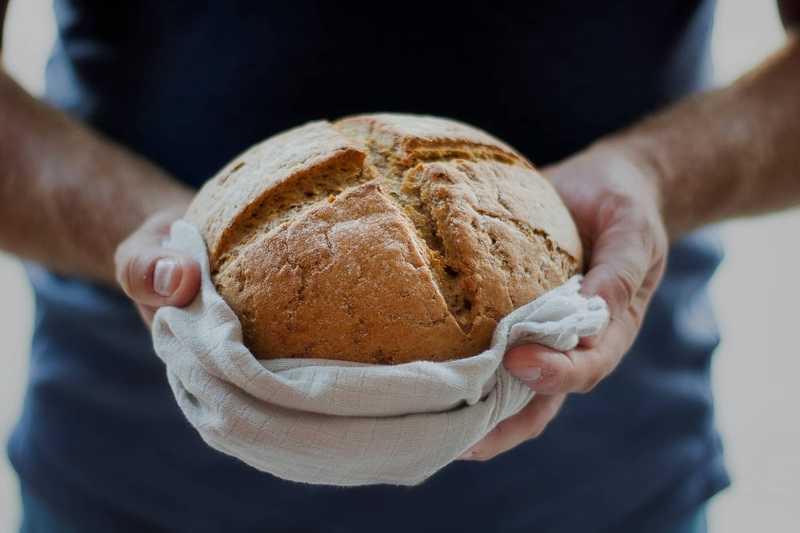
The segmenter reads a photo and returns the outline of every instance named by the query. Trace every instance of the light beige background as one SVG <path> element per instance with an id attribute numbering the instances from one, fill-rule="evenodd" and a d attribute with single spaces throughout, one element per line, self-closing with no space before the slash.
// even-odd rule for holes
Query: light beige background
<path id="1" fill-rule="evenodd" d="M 733 222 L 723 226 L 728 258 L 713 281 L 713 294 L 723 331 L 723 343 L 715 358 L 714 383 L 719 423 L 727 444 L 727 458 L 734 477 L 734 487 L 715 499 L 711 508 L 711 523 L 714 533 L 789 532 L 800 531 L 800 417 L 797 413 L 800 397 L 796 385 L 800 372 L 800 352 L 796 345 L 800 302 L 800 211 L 753 220 Z M 3 369 L 0 373 L 0 436 L 4 441 L 16 418 L 24 389 L 27 351 L 33 309 L 30 290 L 18 262 L 0 252 L 0 343 Z M 713 44 L 719 81 L 731 80 L 781 44 L 784 38 L 771 0 L 721 0 Z M 49 0 L 11 0 L 3 53 L 6 67 L 31 91 L 41 92 L 43 68 L 53 37 L 53 19 Z M 19 519 L 16 480 L 4 456 L 0 461 L 0 531 L 12 531 Z"/>

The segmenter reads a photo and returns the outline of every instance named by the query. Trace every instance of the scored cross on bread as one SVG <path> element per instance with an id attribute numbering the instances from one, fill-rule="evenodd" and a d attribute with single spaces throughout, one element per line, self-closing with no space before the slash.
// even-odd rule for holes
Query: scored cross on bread
<path id="1" fill-rule="evenodd" d="M 201 189 L 185 216 L 199 228 L 207 244 L 212 278 L 218 291 L 241 320 L 245 344 L 257 358 L 308 357 L 391 364 L 420 360 L 440 361 L 475 355 L 489 346 L 496 323 L 509 312 L 561 284 L 582 269 L 582 248 L 575 225 L 553 187 L 524 156 L 486 133 L 456 121 L 426 116 L 379 114 L 350 117 L 332 123 L 316 121 L 271 137 L 235 158 Z"/>

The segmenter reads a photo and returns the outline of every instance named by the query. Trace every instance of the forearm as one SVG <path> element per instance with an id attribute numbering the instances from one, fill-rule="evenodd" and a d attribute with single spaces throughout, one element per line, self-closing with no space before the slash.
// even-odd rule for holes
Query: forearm
<path id="1" fill-rule="evenodd" d="M 691 98 L 599 143 L 603 147 L 620 149 L 655 179 L 662 194 L 662 206 L 667 229 L 673 238 L 702 225 L 733 217 L 749 215 L 800 205 L 800 39 L 793 38 L 780 53 L 729 87 Z"/>
<path id="2" fill-rule="evenodd" d="M 117 244 L 153 212 L 170 207 L 187 205 L 193 193 L 155 166 L 96 134 L 65 115 L 30 96 L 4 73 L 0 72 L 0 206 L 0 248 L 26 259 L 38 261 L 55 270 L 107 282 L 114 281 L 113 254 Z"/>

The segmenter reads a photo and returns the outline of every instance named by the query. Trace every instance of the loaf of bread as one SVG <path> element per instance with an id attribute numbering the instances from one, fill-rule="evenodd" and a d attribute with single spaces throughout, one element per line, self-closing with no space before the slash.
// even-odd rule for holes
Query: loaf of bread
<path id="1" fill-rule="evenodd" d="M 215 287 L 241 320 L 245 343 L 257 358 L 306 357 L 389 364 L 421 360 L 440 361 L 473 355 L 487 348 L 497 322 L 509 312 L 561 284 L 582 268 L 582 249 L 574 222 L 552 186 L 514 149 L 478 129 L 450 120 L 424 116 L 379 114 L 350 117 L 334 122 L 316 121 L 271 137 L 234 159 L 203 187 L 188 210 L 187 218 L 200 229 L 208 248 L 211 272 Z"/>

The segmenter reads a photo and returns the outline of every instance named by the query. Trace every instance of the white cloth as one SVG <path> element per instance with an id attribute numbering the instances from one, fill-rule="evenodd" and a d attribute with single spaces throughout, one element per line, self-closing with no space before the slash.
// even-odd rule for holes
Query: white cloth
<path id="1" fill-rule="evenodd" d="M 486 435 L 498 422 L 518 412 L 533 396 L 531 389 L 504 369 L 501 358 L 508 347 L 525 341 L 534 341 L 562 351 L 575 347 L 580 337 L 598 334 L 608 322 L 607 304 L 598 297 L 587 299 L 579 294 L 579 276 L 511 313 L 497 326 L 490 349 L 472 357 L 440 363 L 422 361 L 390 366 L 312 359 L 257 360 L 243 344 L 240 322 L 216 291 L 210 278 L 206 249 L 198 231 L 186 221 L 176 221 L 172 227 L 169 246 L 191 253 L 202 265 L 202 288 L 197 298 L 186 308 L 164 307 L 156 312 L 153 328 L 155 350 L 166 365 L 170 385 L 183 414 L 210 446 L 233 456 L 258 469 L 289 480 L 309 483 L 347 486 L 377 484 L 416 485 L 435 473 Z"/>

